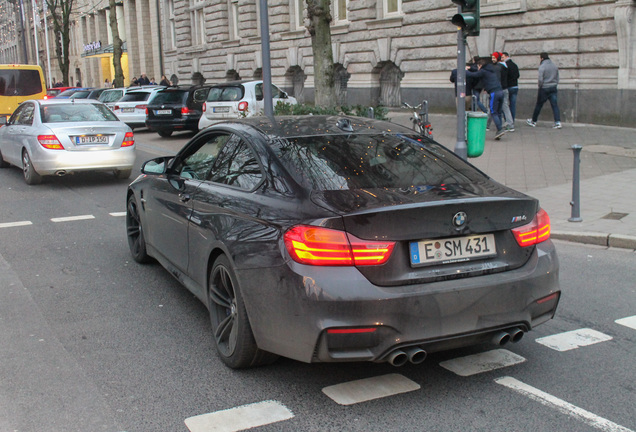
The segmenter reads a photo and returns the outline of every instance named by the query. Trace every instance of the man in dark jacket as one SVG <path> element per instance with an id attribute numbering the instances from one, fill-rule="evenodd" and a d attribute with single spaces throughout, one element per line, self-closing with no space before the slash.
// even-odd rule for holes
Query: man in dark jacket
<path id="1" fill-rule="evenodd" d="M 481 79 L 484 85 L 485 90 L 489 93 L 490 97 L 489 106 L 491 115 L 495 123 L 497 130 L 495 135 L 495 139 L 498 140 L 507 132 L 503 129 L 500 115 L 501 107 L 503 100 L 503 90 L 498 76 L 494 69 L 494 65 L 486 59 L 481 59 L 478 64 L 479 71 L 475 72 L 470 71 L 468 66 L 466 73 L 467 77 Z"/>
<path id="2" fill-rule="evenodd" d="M 516 105 L 519 88 L 518 85 L 518 80 L 520 76 L 519 69 L 517 65 L 512 60 L 507 52 L 502 52 L 502 59 L 507 67 L 508 69 L 508 82 L 509 104 L 510 110 L 512 117 L 513 124 L 516 117 Z"/>

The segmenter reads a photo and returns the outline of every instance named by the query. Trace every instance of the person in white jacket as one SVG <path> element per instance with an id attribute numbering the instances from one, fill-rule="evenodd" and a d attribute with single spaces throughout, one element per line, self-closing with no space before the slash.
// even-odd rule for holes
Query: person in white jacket
<path id="1" fill-rule="evenodd" d="M 552 109 L 555 122 L 553 128 L 558 129 L 562 127 L 560 119 L 560 113 L 557 100 L 557 87 L 559 80 L 559 72 L 558 68 L 550 59 L 548 53 L 542 52 L 540 55 L 540 64 L 538 72 L 538 93 L 536 105 L 531 119 L 526 119 L 529 126 L 535 127 L 541 110 L 545 102 L 549 101 Z"/>

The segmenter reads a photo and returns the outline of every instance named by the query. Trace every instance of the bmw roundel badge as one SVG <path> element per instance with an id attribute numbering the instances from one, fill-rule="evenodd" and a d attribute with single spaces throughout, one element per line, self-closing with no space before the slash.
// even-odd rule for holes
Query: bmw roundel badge
<path id="1" fill-rule="evenodd" d="M 453 220 L 453 225 L 458 228 L 463 227 L 465 224 L 467 220 L 467 216 L 465 212 L 459 212 L 454 215 Z"/>

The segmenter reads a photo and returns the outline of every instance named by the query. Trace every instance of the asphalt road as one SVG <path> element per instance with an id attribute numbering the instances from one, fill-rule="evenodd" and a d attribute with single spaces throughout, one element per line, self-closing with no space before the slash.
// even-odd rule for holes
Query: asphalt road
<path id="1" fill-rule="evenodd" d="M 636 288 L 633 275 L 636 259 L 634 252 L 557 242 L 561 265 L 562 302 L 555 318 L 526 335 L 521 342 L 499 348 L 478 347 L 430 355 L 423 364 L 395 368 L 385 364 L 306 364 L 284 359 L 266 367 L 242 371 L 227 370 L 215 355 L 206 308 L 157 264 L 139 266 L 129 256 L 125 234 L 125 191 L 127 183 L 107 174 L 88 174 L 50 179 L 37 186 L 26 186 L 18 169 L 0 169 L 0 431 L 39 432 L 94 431 L 129 432 L 241 430 L 259 424 L 259 431 L 581 431 L 636 431 Z M 138 162 L 178 150 L 188 136 L 174 136 L 167 143 L 153 133 L 137 132 Z"/>

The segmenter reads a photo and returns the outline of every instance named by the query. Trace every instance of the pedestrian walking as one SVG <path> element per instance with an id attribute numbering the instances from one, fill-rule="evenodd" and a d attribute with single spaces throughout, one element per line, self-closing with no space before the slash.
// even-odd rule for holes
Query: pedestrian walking
<path id="1" fill-rule="evenodd" d="M 517 65 L 513 61 L 510 57 L 509 53 L 505 52 L 502 52 L 502 59 L 507 67 L 508 69 L 508 85 L 509 107 L 512 119 L 512 126 L 514 131 L 514 122 L 516 118 L 516 106 L 519 88 L 518 85 L 518 80 L 520 77 L 519 69 Z"/>
<path id="2" fill-rule="evenodd" d="M 161 80 L 159 84 L 159 85 L 163 86 L 167 86 L 167 87 L 171 85 L 170 81 L 167 79 L 165 75 L 162 75 Z"/>
<path id="3" fill-rule="evenodd" d="M 490 101 L 489 105 L 491 115 L 496 125 L 497 131 L 495 135 L 495 139 L 498 140 L 507 132 L 502 126 L 502 121 L 500 115 L 501 109 L 501 105 L 503 101 L 503 90 L 500 82 L 493 65 L 488 59 L 480 59 L 478 66 L 479 70 L 476 72 L 469 71 L 470 66 L 467 66 L 466 76 L 472 78 L 483 79 L 484 88 L 490 94 Z"/>
<path id="4" fill-rule="evenodd" d="M 540 53 L 540 65 L 538 71 L 538 92 L 536 105 L 531 119 L 527 119 L 527 124 L 532 127 L 535 127 L 541 110 L 545 102 L 549 101 L 553 112 L 554 122 L 553 128 L 558 129 L 562 127 L 560 120 L 560 113 L 557 100 L 557 87 L 559 80 L 559 72 L 558 68 L 551 60 L 547 52 Z"/>

